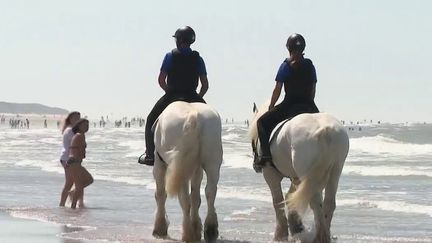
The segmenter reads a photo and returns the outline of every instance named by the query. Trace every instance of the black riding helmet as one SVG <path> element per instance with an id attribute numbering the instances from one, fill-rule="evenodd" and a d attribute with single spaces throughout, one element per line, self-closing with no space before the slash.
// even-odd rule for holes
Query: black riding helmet
<path id="1" fill-rule="evenodd" d="M 187 25 L 176 30 L 175 34 L 172 36 L 177 39 L 175 40 L 179 43 L 182 43 L 190 45 L 195 42 L 195 33 L 193 29 Z"/>
<path id="2" fill-rule="evenodd" d="M 290 36 L 289 37 L 287 41 L 286 46 L 290 52 L 293 51 L 298 51 L 303 52 L 305 48 L 306 45 L 304 37 L 302 35 L 295 33 Z"/>

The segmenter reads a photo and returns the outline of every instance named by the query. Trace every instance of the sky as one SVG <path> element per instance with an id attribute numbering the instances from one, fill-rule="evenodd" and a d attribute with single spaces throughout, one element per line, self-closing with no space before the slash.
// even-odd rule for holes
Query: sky
<path id="1" fill-rule="evenodd" d="M 394 122 L 415 121 L 432 121 L 432 84 L 428 74 L 432 49 L 432 13 L 432 1 L 362 0 L 330 0 L 326 1 L 294 0 L 257 1 L 235 0 L 204 1 L 200 0 L 168 1 L 129 0 L 125 1 L 103 0 L 64 0 L 14 1 L 0 0 L 0 101 L 23 103 L 37 103 L 80 111 L 90 117 L 146 116 L 163 93 L 156 80 L 164 55 L 176 46 L 172 35 L 178 27 L 188 25 L 194 28 L 197 36 L 192 48 L 200 52 L 206 64 L 210 87 L 205 99 L 222 117 L 241 121 L 251 118 L 253 102 L 260 104 L 269 99 L 275 83 L 274 79 L 280 64 L 288 55 L 285 45 L 287 37 L 293 33 L 301 33 L 307 41 L 305 57 L 310 58 L 316 67 L 318 79 L 315 101 L 320 110 L 330 113 L 342 120 L 352 121 L 375 120 Z"/>

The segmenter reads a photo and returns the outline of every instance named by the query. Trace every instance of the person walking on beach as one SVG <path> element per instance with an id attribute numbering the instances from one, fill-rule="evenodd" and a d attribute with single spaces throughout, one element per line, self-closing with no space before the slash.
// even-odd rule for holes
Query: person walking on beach
<path id="1" fill-rule="evenodd" d="M 64 169 L 65 173 L 65 183 L 62 192 L 59 206 L 64 207 L 69 193 L 74 183 L 73 184 L 72 176 L 70 168 L 66 163 L 69 158 L 71 141 L 74 135 L 72 131 L 72 126 L 81 118 L 79 112 L 75 111 L 69 113 L 63 122 L 62 132 L 63 136 L 63 147 L 60 159 L 60 162 Z"/>
<path id="2" fill-rule="evenodd" d="M 203 98 L 208 89 L 208 82 L 206 69 L 204 61 L 198 52 L 191 49 L 190 45 L 195 42 L 195 32 L 191 27 L 187 26 L 178 29 L 173 36 L 175 39 L 177 48 L 166 54 L 161 67 L 158 79 L 159 84 L 165 93 L 157 102 L 147 117 L 145 128 L 145 135 L 146 149 L 145 156 L 141 155 L 138 162 L 144 164 L 151 166 L 154 164 L 154 152 L 155 148 L 154 141 L 154 135 L 151 129 L 154 123 L 159 116 L 168 105 L 175 101 L 196 102 L 206 103 Z M 201 86 L 199 93 L 196 92 L 200 80 Z"/>
<path id="3" fill-rule="evenodd" d="M 77 201 L 80 199 L 82 201 L 79 206 L 84 207 L 83 201 L 84 189 L 86 187 L 93 183 L 93 178 L 91 174 L 82 166 L 82 162 L 86 155 L 86 146 L 85 134 L 89 128 L 89 121 L 86 119 L 79 119 L 76 123 L 72 128 L 74 135 L 71 142 L 69 158 L 67 162 L 67 166 L 69 166 L 71 171 L 73 181 L 75 185 L 75 190 L 72 196 L 72 201 L 71 208 L 76 208 Z"/>
<path id="4" fill-rule="evenodd" d="M 258 133 L 262 154 L 254 159 L 254 168 L 256 172 L 261 172 L 263 166 L 267 163 L 272 163 L 269 140 L 272 131 L 278 123 L 302 113 L 318 113 L 319 111 L 314 102 L 315 93 L 317 78 L 315 68 L 310 59 L 304 58 L 304 50 L 306 45 L 304 37 L 299 34 L 293 34 L 287 39 L 286 47 L 289 52 L 289 58 L 284 60 L 279 69 L 275 79 L 276 83 L 272 95 L 268 111 L 258 119 L 257 124 Z M 285 96 L 282 102 L 276 106 L 275 105 L 280 95 L 283 86 L 285 91 Z"/>

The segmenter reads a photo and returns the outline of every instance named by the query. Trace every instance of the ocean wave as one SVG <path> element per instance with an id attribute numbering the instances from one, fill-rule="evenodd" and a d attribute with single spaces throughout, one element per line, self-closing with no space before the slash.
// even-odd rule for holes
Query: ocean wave
<path id="1" fill-rule="evenodd" d="M 405 213 L 410 213 L 427 215 L 432 218 L 432 206 L 428 205 L 414 204 L 401 201 L 374 201 L 362 199 L 338 199 L 337 202 L 338 206 L 351 206 L 355 205 L 359 206 L 363 208 L 376 208 L 381 210 Z"/>
<path id="2" fill-rule="evenodd" d="M 251 169 L 252 171 L 252 167 L 253 159 L 251 155 L 245 153 L 243 154 L 225 154 L 224 156 L 224 160 L 222 166 L 231 168 L 240 169 Z"/>
<path id="3" fill-rule="evenodd" d="M 83 225 L 77 225 L 69 223 L 65 223 L 63 219 L 62 221 L 59 217 L 66 212 L 66 214 L 71 213 L 75 214 L 76 212 L 74 210 L 62 212 L 60 215 L 56 215 L 59 208 L 45 208 L 23 207 L 15 207 L 11 208 L 0 209 L 0 210 L 8 213 L 11 217 L 28 220 L 33 220 L 45 223 L 48 223 L 56 225 L 63 225 L 71 229 L 71 231 L 66 233 L 61 233 L 64 234 L 71 233 L 75 231 L 85 231 L 94 230 L 98 227 Z"/>
<path id="4" fill-rule="evenodd" d="M 357 235 L 338 235 L 337 239 L 342 240 L 344 241 L 342 242 L 401 242 L 405 243 L 410 242 L 416 242 L 414 243 L 425 242 L 429 243 L 431 242 L 431 238 L 419 238 L 415 237 L 415 238 L 402 237 L 394 236 L 395 237 L 387 236 L 379 236 L 365 235 L 361 235 L 355 234 Z"/>
<path id="5" fill-rule="evenodd" d="M 153 180 L 146 179 L 137 177 L 115 176 L 103 175 L 94 175 L 94 178 L 98 180 L 102 180 L 114 182 L 124 183 L 132 185 L 142 185 L 147 186 L 150 184 L 154 183 Z"/>
<path id="6" fill-rule="evenodd" d="M 226 132 L 230 132 L 233 131 L 237 129 L 237 127 L 227 127 Z"/>
<path id="7" fill-rule="evenodd" d="M 22 160 L 14 162 L 15 165 L 22 167 L 27 167 L 29 166 L 39 168 L 44 171 L 48 172 L 63 173 L 64 170 L 59 161 L 51 161 L 33 160 Z"/>
<path id="8" fill-rule="evenodd" d="M 401 141 L 381 135 L 370 137 L 366 137 L 354 138 L 350 139 L 350 151 L 358 151 L 373 154 L 378 154 L 381 156 L 388 155 L 399 156 L 403 156 L 424 155 L 432 153 L 432 144 L 419 144 L 405 143 Z"/>
<path id="9" fill-rule="evenodd" d="M 152 184 L 153 180 L 145 179 L 138 176 L 134 177 L 128 174 L 128 176 L 123 176 L 120 174 L 114 175 L 108 175 L 106 174 L 102 175 L 95 170 L 88 168 L 88 169 L 96 180 L 101 180 L 115 182 L 120 183 L 124 183 L 132 185 L 143 185 L 152 190 L 152 186 L 149 184 Z M 63 174 L 64 170 L 60 163 L 55 161 L 50 161 L 28 160 L 18 161 L 13 163 L 16 165 L 22 167 L 27 167 L 29 166 L 38 168 L 43 171 L 61 174 Z M 127 174 L 127 171 L 126 171 L 121 174 Z M 119 171 L 115 171 L 111 173 L 115 173 Z"/>
<path id="10" fill-rule="evenodd" d="M 145 149 L 145 144 L 144 140 L 130 140 L 128 141 L 118 142 L 118 146 L 127 147 L 128 149 L 124 152 L 128 152 L 127 153 L 124 157 L 138 159 L 139 156 L 144 153 Z"/>
<path id="11" fill-rule="evenodd" d="M 42 143 L 52 145 L 57 145 L 59 147 L 61 146 L 59 138 L 47 137 L 43 138 L 42 138 L 37 141 L 38 143 Z M 31 143 L 34 143 L 34 141 L 31 141 Z"/>
<path id="12" fill-rule="evenodd" d="M 352 166 L 348 165 L 343 168 L 343 174 L 355 174 L 363 176 L 423 176 L 432 177 L 432 172 L 431 167 L 419 166 L 415 167 L 411 166 Z"/>
<path id="13" fill-rule="evenodd" d="M 250 215 L 251 215 L 256 211 L 256 207 L 252 207 L 244 210 L 236 210 L 231 213 L 231 215 L 227 216 L 225 216 L 223 220 L 226 221 L 234 221 L 247 220 L 251 220 Z"/>
<path id="14" fill-rule="evenodd" d="M 227 134 L 222 136 L 222 140 L 231 140 L 240 138 L 240 135 L 237 133 L 229 133 Z"/>
<path id="15" fill-rule="evenodd" d="M 144 140 L 129 140 L 127 141 L 123 141 L 118 143 L 119 146 L 127 147 L 132 150 L 136 151 L 137 150 L 141 150 L 141 152 L 144 148 L 145 144 Z"/>
<path id="16" fill-rule="evenodd" d="M 32 140 L 22 139 L 15 139 L 17 140 L 11 139 L 4 139 L 6 140 L 2 141 L 2 146 L 11 148 L 16 147 L 21 147 L 34 145 L 36 141 Z"/>
<path id="17" fill-rule="evenodd" d="M 272 199 L 271 194 L 267 191 L 262 190 L 258 190 L 258 189 L 252 192 L 251 188 L 231 187 L 219 187 L 218 190 L 217 194 L 217 198 L 231 199 L 235 198 L 236 199 L 247 200 L 265 202 L 271 203 Z M 263 188 L 263 189 L 267 190 L 267 187 Z"/>

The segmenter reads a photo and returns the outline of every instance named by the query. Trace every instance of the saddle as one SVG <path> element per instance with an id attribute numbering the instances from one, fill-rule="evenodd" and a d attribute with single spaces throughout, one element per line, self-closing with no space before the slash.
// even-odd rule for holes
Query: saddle
<path id="1" fill-rule="evenodd" d="M 285 123 L 286 123 L 294 117 L 291 117 L 287 119 L 282 121 L 283 122 L 278 123 L 274 129 L 273 129 L 271 134 L 270 137 L 269 144 L 270 142 L 270 145 L 273 140 L 277 135 Z"/>

